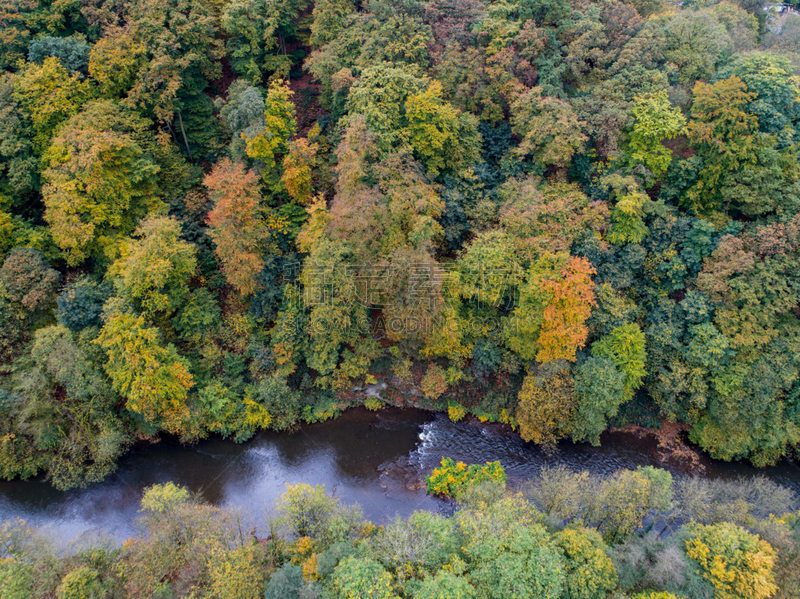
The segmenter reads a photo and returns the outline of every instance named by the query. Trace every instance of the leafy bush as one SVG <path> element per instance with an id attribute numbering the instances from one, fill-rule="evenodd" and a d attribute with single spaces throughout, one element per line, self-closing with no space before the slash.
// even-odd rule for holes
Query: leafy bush
<path id="1" fill-rule="evenodd" d="M 106 597 L 107 593 L 100 579 L 99 573 L 93 568 L 87 566 L 83 566 L 74 570 L 66 575 L 57 589 L 56 594 L 58 599 L 102 599 Z"/>
<path id="2" fill-rule="evenodd" d="M 298 599 L 304 586 L 303 569 L 299 566 L 289 564 L 285 564 L 273 574 L 267 586 L 265 595 L 265 599 Z"/>
<path id="3" fill-rule="evenodd" d="M 364 400 L 364 407 L 371 411 L 377 411 L 383 408 L 384 404 L 380 399 L 376 397 L 371 396 Z"/>
<path id="4" fill-rule="evenodd" d="M 455 462 L 450 458 L 442 458 L 441 467 L 436 469 L 426 478 L 428 493 L 438 495 L 458 497 L 471 486 L 487 481 L 506 483 L 506 476 L 505 471 L 499 461 L 489 462 L 485 465 L 472 464 L 468 465 L 462 462 Z"/>
<path id="5" fill-rule="evenodd" d="M 333 572 L 333 584 L 336 591 L 335 597 L 339 599 L 362 599 L 368 597 L 372 599 L 396 599 L 392 586 L 392 576 L 377 562 L 371 559 L 365 558 L 349 557 L 340 563 Z"/>
<path id="6" fill-rule="evenodd" d="M 466 414 L 466 409 L 462 406 L 456 403 L 448 403 L 448 415 L 451 421 L 457 422 L 464 418 Z"/>
<path id="7" fill-rule="evenodd" d="M 145 490 L 142 500 L 142 510 L 155 514 L 163 514 L 190 500 L 190 496 L 188 490 L 171 482 L 154 485 Z"/>
<path id="8" fill-rule="evenodd" d="M 0 561 L 0 596 L 4 599 L 27 599 L 32 596 L 33 580 L 35 573 L 32 567 L 28 564 L 11 557 L 7 557 Z"/>

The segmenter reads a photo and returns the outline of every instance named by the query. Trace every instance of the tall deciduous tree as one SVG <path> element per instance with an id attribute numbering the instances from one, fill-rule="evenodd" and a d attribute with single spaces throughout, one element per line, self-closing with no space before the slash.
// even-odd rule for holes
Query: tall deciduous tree
<path id="1" fill-rule="evenodd" d="M 544 310 L 538 343 L 539 347 L 536 359 L 541 362 L 565 359 L 574 362 L 576 351 L 585 345 L 589 332 L 586 322 L 591 313 L 591 308 L 595 303 L 593 285 L 591 277 L 596 271 L 585 258 L 571 257 L 560 273 L 560 280 L 545 280 L 542 289 L 551 296 L 547 306 Z"/>
<path id="2" fill-rule="evenodd" d="M 92 47 L 89 57 L 88 68 L 91 79 L 98 85 L 98 90 L 101 96 L 110 99 L 115 99 L 127 93 L 134 84 L 138 72 L 141 67 L 146 56 L 146 49 L 142 41 L 136 41 L 129 32 L 122 30 L 111 30 Z"/>
<path id="3" fill-rule="evenodd" d="M 204 181 L 214 205 L 208 216 L 210 234 L 216 245 L 216 252 L 222 264 L 222 269 L 229 283 L 241 294 L 250 295 L 258 289 L 258 276 L 264 267 L 264 255 L 270 235 L 269 229 L 262 220 L 258 176 L 252 171 L 246 171 L 244 165 L 225 159 L 217 163 Z"/>
<path id="4" fill-rule="evenodd" d="M 629 136 L 627 151 L 631 165 L 644 164 L 656 177 L 661 177 L 666 171 L 672 161 L 672 153 L 661 143 L 665 140 L 669 140 L 681 133 L 685 124 L 685 119 L 679 109 L 672 107 L 669 102 L 666 91 L 662 90 L 650 96 L 640 96 L 635 98 L 635 104 L 632 110 L 634 124 Z"/>
<path id="5" fill-rule="evenodd" d="M 283 162 L 284 172 L 281 179 L 282 184 L 293 201 L 303 205 L 310 204 L 313 196 L 312 175 L 312 169 L 315 165 L 318 143 L 309 143 L 308 139 L 302 138 L 289 143 L 289 152 Z"/>
<path id="6" fill-rule="evenodd" d="M 50 266 L 40 251 L 30 248 L 17 247 L 13 249 L 3 263 L 0 273 L 0 282 L 6 295 L 11 301 L 21 305 L 27 311 L 34 311 L 52 304 L 55 299 L 55 293 L 59 278 L 59 273 Z"/>
<path id="7" fill-rule="evenodd" d="M 773 569 L 776 557 L 774 549 L 766 541 L 738 526 L 728 523 L 712 525 L 695 525 L 689 528 L 685 544 L 687 556 L 700 564 L 702 576 L 715 587 L 715 597 L 750 597 L 754 599 L 765 599 L 772 596 L 778 589 L 774 582 Z"/>
<path id="8" fill-rule="evenodd" d="M 775 136 L 759 132 L 759 118 L 749 112 L 749 106 L 757 99 L 757 94 L 749 91 L 745 83 L 735 75 L 713 84 L 698 82 L 695 86 L 691 120 L 688 127 L 689 139 L 704 164 L 695 184 L 686 191 L 684 203 L 700 214 L 706 214 L 718 211 L 734 211 L 751 216 L 774 212 L 782 213 L 796 205 L 797 183 L 800 173 L 793 146 L 777 149 Z"/>
<path id="9" fill-rule="evenodd" d="M 521 437 L 525 440 L 540 444 L 551 445 L 568 434 L 571 415 L 576 406 L 573 381 L 567 368 L 553 374 L 549 368 L 539 373 L 529 373 L 526 377 L 518 397 L 519 404 L 517 414 Z"/>
<path id="10" fill-rule="evenodd" d="M 43 64 L 29 63 L 15 80 L 14 97 L 30 116 L 34 132 L 34 146 L 39 154 L 44 151 L 58 126 L 80 110 L 82 106 L 90 97 L 89 87 L 78 74 L 67 71 L 56 56 L 44 59 Z"/>
<path id="11" fill-rule="evenodd" d="M 296 132 L 295 106 L 292 100 L 293 93 L 285 81 L 276 80 L 270 86 L 265 100 L 264 121 L 264 127 L 252 137 L 247 138 L 247 155 L 262 162 L 262 179 L 273 192 L 281 190 L 281 176 L 279 166 L 281 159 L 289 153 L 289 140 Z"/>
<path id="12" fill-rule="evenodd" d="M 578 404 L 570 427 L 573 440 L 590 442 L 595 445 L 599 445 L 599 436 L 607 427 L 607 418 L 615 416 L 626 396 L 624 388 L 624 376 L 611 359 L 592 356 L 576 368 L 574 385 Z"/>
<path id="13" fill-rule="evenodd" d="M 615 328 L 608 334 L 593 344 L 591 349 L 593 356 L 610 359 L 624 375 L 624 391 L 626 399 L 630 399 L 635 391 L 641 386 L 645 372 L 646 353 L 645 348 L 645 336 L 637 324 L 625 324 Z"/>
<path id="14" fill-rule="evenodd" d="M 431 175 L 436 176 L 443 168 L 452 171 L 469 166 L 478 159 L 481 139 L 477 129 L 477 118 L 467 113 L 462 113 L 451 105 L 443 100 L 441 83 L 433 81 L 425 92 L 409 96 L 406 102 L 406 116 L 408 120 L 409 140 L 416 154 Z"/>
<path id="15" fill-rule="evenodd" d="M 109 268 L 109 275 L 117 279 L 123 295 L 128 298 L 143 311 L 149 314 L 163 314 L 168 316 L 180 307 L 188 291 L 187 286 L 188 280 L 194 273 L 197 264 L 195 246 L 180 239 L 182 231 L 179 221 L 169 217 L 151 217 L 141 222 L 134 234 L 132 240 L 122 247 L 122 256 Z"/>
<path id="16" fill-rule="evenodd" d="M 105 261 L 114 259 L 118 254 L 120 240 L 125 239 L 134 230 L 137 220 L 160 205 L 156 180 L 160 167 L 156 164 L 140 136 L 147 123 L 110 100 L 90 103 L 86 109 L 69 120 L 54 139 L 44 158 L 45 164 L 43 195 L 46 208 L 45 217 L 50 225 L 53 237 L 70 265 L 78 265 L 90 257 Z"/>
<path id="17" fill-rule="evenodd" d="M 234 0 L 226 4 L 221 17 L 221 24 L 230 37 L 227 44 L 235 70 L 255 83 L 259 83 L 262 77 L 268 73 L 277 72 L 284 77 L 288 77 L 293 60 L 287 51 L 287 46 L 296 33 L 298 16 L 307 6 L 307 0 Z"/>
<path id="18" fill-rule="evenodd" d="M 587 140 L 582 128 L 584 124 L 578 117 L 571 105 L 566 100 L 542 95 L 542 88 L 535 87 L 522 94 L 511 106 L 511 118 L 512 130 L 523 139 L 515 152 L 520 157 L 531 157 L 542 172 L 546 166 L 564 167 L 569 164 L 574 154 L 582 151 Z"/>
<path id="19" fill-rule="evenodd" d="M 143 46 L 147 52 L 146 59 L 142 62 L 128 97 L 129 101 L 153 114 L 159 121 L 171 123 L 177 113 L 177 129 L 181 128 L 182 93 L 200 91 L 205 87 L 207 78 L 214 79 L 222 73 L 219 59 L 224 53 L 223 44 L 217 36 L 217 18 L 211 3 L 194 0 L 143 0 L 129 5 L 126 17 L 131 24 L 131 35 L 134 43 Z"/>
<path id="20" fill-rule="evenodd" d="M 126 406 L 130 411 L 140 415 L 148 424 L 162 426 L 172 432 L 179 432 L 186 409 L 186 403 L 189 389 L 193 386 L 193 379 L 186 360 L 179 356 L 173 345 L 163 345 L 159 328 L 147 326 L 144 317 L 122 312 L 114 315 L 107 321 L 96 341 L 107 353 L 106 372 L 111 379 L 114 390 L 126 399 Z"/>

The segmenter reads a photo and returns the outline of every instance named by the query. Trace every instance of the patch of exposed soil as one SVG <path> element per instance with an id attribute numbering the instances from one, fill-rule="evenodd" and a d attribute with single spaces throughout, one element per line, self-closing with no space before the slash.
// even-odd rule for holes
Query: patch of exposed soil
<path id="1" fill-rule="evenodd" d="M 658 444 L 657 458 L 662 463 L 692 473 L 703 474 L 706 468 L 701 459 L 701 453 L 689 445 L 686 440 L 686 434 L 689 428 L 688 424 L 673 422 L 664 422 L 660 429 L 648 428 L 637 425 L 629 425 L 619 428 L 609 429 L 614 432 L 624 432 L 631 433 L 641 438 L 651 436 L 655 438 Z"/>

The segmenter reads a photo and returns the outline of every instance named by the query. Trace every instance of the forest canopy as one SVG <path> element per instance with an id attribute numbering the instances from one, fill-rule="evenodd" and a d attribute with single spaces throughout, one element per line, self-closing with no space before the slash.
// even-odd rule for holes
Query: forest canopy
<path id="1" fill-rule="evenodd" d="M 93 0 L 0 2 L 0 476 L 26 478 L 43 471 L 59 489 L 83 485 L 105 478 L 131 443 L 170 434 L 188 443 L 214 433 L 244 441 L 263 428 L 282 430 L 332 417 L 353 404 L 414 406 L 508 424 L 529 441 L 551 445 L 564 438 L 597 444 L 608 426 L 683 424 L 691 440 L 715 458 L 767 465 L 794 454 L 800 443 L 800 19 L 750 1 L 560 0 L 316 0 Z M 380 398 L 364 390 L 381 383 Z"/>

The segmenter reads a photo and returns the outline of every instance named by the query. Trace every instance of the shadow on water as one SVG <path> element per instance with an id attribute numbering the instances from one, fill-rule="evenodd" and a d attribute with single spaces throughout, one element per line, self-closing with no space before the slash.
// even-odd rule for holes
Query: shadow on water
<path id="1" fill-rule="evenodd" d="M 536 477 L 543 466 L 561 464 L 569 468 L 605 474 L 642 465 L 658 465 L 656 441 L 626 433 L 604 433 L 600 448 L 585 444 L 561 443 L 555 451 L 547 452 L 500 427 L 470 422 L 452 423 L 445 417 L 411 409 L 385 409 L 377 413 L 353 408 L 334 421 L 304 426 L 292 434 L 264 431 L 247 443 L 238 444 L 215 437 L 189 447 L 168 441 L 136 448 L 121 460 L 118 471 L 103 482 L 85 488 L 60 493 L 42 478 L 28 481 L 0 481 L 0 518 L 18 517 L 50 529 L 64 539 L 89 531 L 101 531 L 121 539 L 132 535 L 143 489 L 149 485 L 170 481 L 183 485 L 213 504 L 238 508 L 258 525 L 288 484 L 303 483 L 322 485 L 345 503 L 360 503 L 367 517 L 379 523 L 421 509 L 438 510 L 442 503 L 426 495 L 422 478 L 445 456 L 470 463 L 500 460 L 512 482 Z M 800 468 L 789 462 L 760 471 L 743 463 L 729 464 L 703 458 L 707 476 L 727 478 L 763 474 L 800 492 Z"/>

